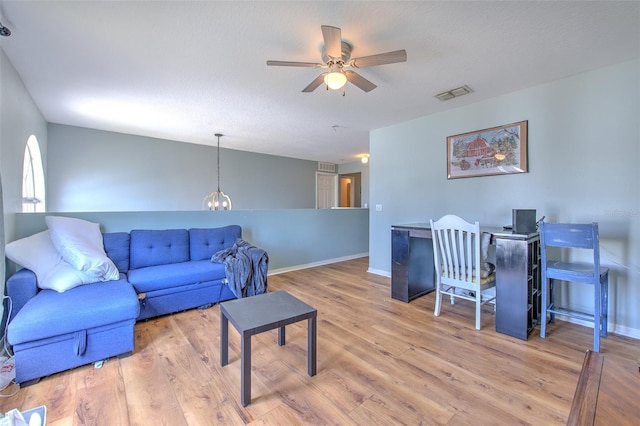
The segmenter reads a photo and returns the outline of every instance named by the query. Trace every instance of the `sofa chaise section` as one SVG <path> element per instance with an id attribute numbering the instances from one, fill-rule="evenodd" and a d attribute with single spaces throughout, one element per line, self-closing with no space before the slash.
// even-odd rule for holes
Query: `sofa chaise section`
<path id="1" fill-rule="evenodd" d="M 22 383 L 61 371 L 115 356 L 130 353 L 134 350 L 134 326 L 139 313 L 139 304 L 135 291 L 125 279 L 83 285 L 61 293 L 51 290 L 38 290 L 34 288 L 36 282 L 34 273 L 25 268 L 15 274 L 16 278 L 7 282 L 7 290 L 9 294 L 35 294 L 20 306 L 21 301 L 19 297 L 10 320 L 7 332 L 14 351 L 16 370 L 16 383 Z"/>

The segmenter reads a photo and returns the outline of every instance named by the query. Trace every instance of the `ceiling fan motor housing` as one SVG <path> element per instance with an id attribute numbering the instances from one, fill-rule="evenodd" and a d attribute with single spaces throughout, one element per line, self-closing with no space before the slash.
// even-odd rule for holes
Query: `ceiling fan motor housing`
<path id="1" fill-rule="evenodd" d="M 344 41 L 341 41 L 341 48 L 342 60 L 344 64 L 348 64 L 351 57 L 352 46 L 348 43 Z M 332 59 L 326 52 L 326 46 L 323 46 L 322 51 L 322 59 L 325 63 L 329 63 Z"/>

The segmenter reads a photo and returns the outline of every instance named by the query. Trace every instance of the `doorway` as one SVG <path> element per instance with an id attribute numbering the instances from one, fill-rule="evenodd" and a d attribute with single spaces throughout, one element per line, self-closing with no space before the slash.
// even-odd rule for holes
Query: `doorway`
<path id="1" fill-rule="evenodd" d="M 339 175 L 339 207 L 346 207 L 344 208 L 353 207 L 361 207 L 361 172 L 345 174 Z"/>
<path id="2" fill-rule="evenodd" d="M 334 173 L 330 173 L 316 172 L 316 208 L 321 209 L 337 207 L 338 205 L 338 175 Z"/>

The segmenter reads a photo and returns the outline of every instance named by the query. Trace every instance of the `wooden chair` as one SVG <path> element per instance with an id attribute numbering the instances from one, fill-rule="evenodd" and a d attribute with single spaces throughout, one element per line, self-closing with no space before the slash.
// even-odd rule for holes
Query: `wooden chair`
<path id="1" fill-rule="evenodd" d="M 494 300 L 495 296 L 482 299 L 482 291 L 495 286 L 495 273 L 486 269 L 484 260 L 481 261 L 481 254 L 480 245 L 481 235 L 478 221 L 472 224 L 455 215 L 447 215 L 436 221 L 430 221 L 432 236 L 434 259 L 436 274 L 436 292 L 435 317 L 440 315 L 442 294 L 450 295 L 452 305 L 457 298 L 474 301 L 476 305 L 476 318 L 475 329 L 480 330 L 481 305 Z"/>
<path id="2" fill-rule="evenodd" d="M 547 313 L 550 315 L 550 322 L 555 322 L 555 315 L 558 314 L 594 323 L 594 351 L 599 353 L 600 343 L 600 336 L 607 336 L 608 273 L 609 269 L 605 267 L 600 267 L 599 250 L 599 235 L 597 223 L 586 224 L 552 223 L 541 221 L 539 225 L 541 258 L 542 300 L 540 338 L 546 338 Z M 594 293 L 594 308 L 592 313 L 557 305 L 555 295 L 556 286 L 562 282 L 575 282 L 592 285 Z M 593 261 L 588 263 L 578 262 L 565 262 L 547 259 L 547 251 L 548 247 L 555 247 L 573 249 L 585 249 L 591 251 Z"/>

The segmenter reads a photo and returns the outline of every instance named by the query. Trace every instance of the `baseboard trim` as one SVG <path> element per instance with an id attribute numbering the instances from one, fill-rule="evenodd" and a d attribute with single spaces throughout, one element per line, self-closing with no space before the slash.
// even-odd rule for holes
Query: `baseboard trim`
<path id="1" fill-rule="evenodd" d="M 268 276 L 273 275 L 277 275 L 283 273 L 295 271 L 320 266 L 346 261 L 369 256 L 368 252 L 336 258 L 328 259 L 322 261 L 292 266 L 290 267 L 280 268 L 268 271 Z"/>
<path id="2" fill-rule="evenodd" d="M 370 273 L 386 277 L 390 278 L 391 276 L 390 272 L 385 270 L 374 269 L 372 268 L 368 268 L 367 272 Z"/>
<path id="3" fill-rule="evenodd" d="M 613 333 L 617 335 L 628 337 L 636 339 L 640 339 L 640 330 L 616 324 L 609 323 L 607 329 L 608 332 Z M 559 315 L 561 314 L 556 314 L 556 319 L 559 320 L 581 325 L 586 327 L 593 328 L 593 323 L 591 322 L 573 318 Z"/>

